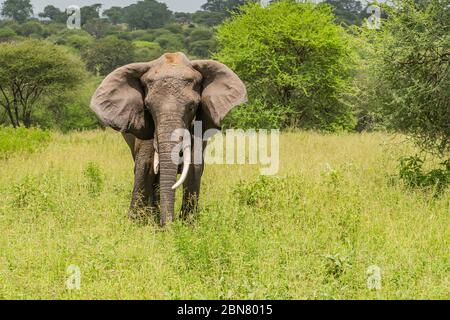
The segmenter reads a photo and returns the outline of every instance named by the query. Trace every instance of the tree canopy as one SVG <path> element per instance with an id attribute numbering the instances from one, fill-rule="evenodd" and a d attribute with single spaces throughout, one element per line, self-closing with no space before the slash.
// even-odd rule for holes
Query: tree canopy
<path id="1" fill-rule="evenodd" d="M 450 13 L 448 0 L 430 0 L 424 1 L 404 0 L 395 7 L 386 8 L 390 18 L 384 21 L 382 30 L 377 32 L 370 32 L 376 51 L 377 64 L 374 69 L 378 80 L 378 98 L 384 100 L 380 105 L 384 115 L 394 128 L 415 137 L 417 142 L 426 149 L 443 153 L 450 152 L 450 32 Z"/>
<path id="2" fill-rule="evenodd" d="M 265 102 L 267 109 L 283 109 L 286 119 L 282 126 L 295 124 L 305 127 L 316 127 L 325 129 L 344 128 L 354 126 L 349 108 L 344 102 L 342 98 L 348 90 L 352 60 L 351 42 L 344 29 L 333 23 L 334 17 L 330 7 L 319 5 L 290 2 L 276 2 L 263 9 L 259 4 L 249 4 L 241 7 L 241 13 L 234 15 L 232 20 L 226 22 L 218 28 L 219 51 L 215 57 L 230 66 L 246 81 L 251 97 Z"/>
<path id="3" fill-rule="evenodd" d="M 33 112 L 38 101 L 44 96 L 68 91 L 77 86 L 83 77 L 83 65 L 79 59 L 74 55 L 69 53 L 66 49 L 46 42 L 35 40 L 28 40 L 23 42 L 13 43 L 0 43 L 0 105 L 6 112 L 11 125 L 15 127 L 23 125 L 29 127 L 32 123 Z"/>
<path id="4" fill-rule="evenodd" d="M 1 15 L 11 18 L 20 23 L 24 22 L 33 15 L 33 8 L 30 0 L 5 0 L 2 7 L 1 11 Z"/>

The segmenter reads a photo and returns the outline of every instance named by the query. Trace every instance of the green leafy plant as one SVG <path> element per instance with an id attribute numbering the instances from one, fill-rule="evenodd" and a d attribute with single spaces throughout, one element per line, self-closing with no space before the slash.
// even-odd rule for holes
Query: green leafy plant
<path id="1" fill-rule="evenodd" d="M 101 169 L 97 163 L 93 162 L 88 162 L 83 171 L 83 175 L 85 178 L 87 182 L 85 186 L 89 194 L 90 195 L 95 197 L 96 196 L 102 191 L 104 183 L 104 178 Z"/>
<path id="2" fill-rule="evenodd" d="M 414 188 L 433 189 L 437 195 L 441 193 L 450 185 L 450 159 L 440 163 L 440 167 L 426 172 L 423 167 L 425 162 L 424 160 L 416 155 L 417 156 L 411 156 L 400 159 L 399 174 L 400 179 L 409 187 Z"/>
<path id="3" fill-rule="evenodd" d="M 32 153 L 46 146 L 50 140 L 51 135 L 49 131 L 46 131 L 36 128 L 27 129 L 22 127 L 15 129 L 11 127 L 0 127 L 0 159 L 8 158 L 15 154 L 21 154 Z"/>

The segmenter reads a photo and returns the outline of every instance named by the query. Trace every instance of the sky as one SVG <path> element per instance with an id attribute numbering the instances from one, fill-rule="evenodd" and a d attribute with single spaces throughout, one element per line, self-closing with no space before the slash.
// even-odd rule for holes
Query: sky
<path id="1" fill-rule="evenodd" d="M 139 0 L 31 0 L 33 7 L 35 15 L 40 12 L 42 12 L 44 7 L 50 4 L 61 9 L 64 9 L 71 5 L 76 5 L 80 7 L 97 3 L 103 4 L 103 10 L 111 7 L 112 6 L 117 6 L 124 7 L 130 4 L 137 2 Z M 206 0 L 158 0 L 159 2 L 166 3 L 171 11 L 178 12 L 194 12 L 201 9 L 200 8 L 202 4 L 206 3 Z M 1 4 L 4 0 L 0 0 Z"/>

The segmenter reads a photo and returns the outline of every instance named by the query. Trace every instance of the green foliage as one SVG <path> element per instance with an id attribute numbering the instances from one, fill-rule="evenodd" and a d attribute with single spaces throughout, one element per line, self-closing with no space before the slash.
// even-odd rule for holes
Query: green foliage
<path id="1" fill-rule="evenodd" d="M 52 22 L 65 23 L 67 20 L 67 14 L 56 7 L 52 5 L 48 5 L 45 7 L 43 12 L 38 14 L 40 18 L 47 18 L 51 20 Z"/>
<path id="2" fill-rule="evenodd" d="M 146 41 L 138 40 L 132 42 L 135 48 L 135 52 L 134 61 L 138 62 L 149 61 L 156 59 L 161 56 L 164 52 L 164 51 L 160 46 L 158 43 Z"/>
<path id="3" fill-rule="evenodd" d="M 154 0 L 143 0 L 124 8 L 124 21 L 133 29 L 142 29 L 159 28 L 168 23 L 173 13 L 168 9 L 166 4 L 158 2 Z"/>
<path id="4" fill-rule="evenodd" d="M 0 28 L 0 42 L 4 42 L 14 40 L 17 36 L 16 32 L 10 28 L 8 27 L 3 27 L 5 28 Z"/>
<path id="5" fill-rule="evenodd" d="M 5 0 L 2 5 L 2 8 L 0 12 L 3 16 L 11 18 L 20 23 L 24 22 L 33 15 L 33 8 L 30 0 Z"/>
<path id="6" fill-rule="evenodd" d="M 167 51 L 180 51 L 184 49 L 184 40 L 182 36 L 181 35 L 173 34 L 162 34 L 158 36 L 157 36 L 154 41 L 158 43 L 161 47 L 162 48 Z"/>
<path id="7" fill-rule="evenodd" d="M 42 37 L 44 32 L 44 28 L 40 22 L 33 20 L 31 20 L 16 26 L 15 28 L 15 32 L 19 35 L 26 37 L 28 37 L 32 35 L 36 35 L 40 37 Z"/>
<path id="8" fill-rule="evenodd" d="M 211 56 L 211 53 L 215 51 L 217 46 L 217 42 L 213 39 L 209 39 L 211 40 L 200 40 L 193 42 L 192 41 L 189 45 L 189 54 L 190 54 L 195 57 L 202 58 L 207 58 Z"/>
<path id="9" fill-rule="evenodd" d="M 134 57 L 134 48 L 132 43 L 128 41 L 119 39 L 113 36 L 112 36 L 98 40 L 91 45 L 90 45 L 86 51 L 82 53 L 83 60 L 86 62 L 86 66 L 88 70 L 96 74 L 99 74 L 105 76 L 117 68 L 124 65 L 132 62 Z"/>
<path id="10" fill-rule="evenodd" d="M 113 28 L 114 28 L 107 19 L 101 18 L 95 18 L 88 21 L 84 24 L 83 29 L 96 38 L 101 38 L 108 34 L 112 32 Z"/>
<path id="11" fill-rule="evenodd" d="M 225 12 L 216 12 L 200 11 L 196 11 L 192 16 L 192 20 L 196 23 L 202 25 L 208 26 L 210 27 L 218 25 L 228 16 Z"/>
<path id="12" fill-rule="evenodd" d="M 19 157 L 0 163 L 0 258 L 1 281 L 0 296 L 5 299 L 247 299 L 393 299 L 448 299 L 448 197 L 432 197 L 427 193 L 417 192 L 412 195 L 396 184 L 389 184 L 390 176 L 395 173 L 397 163 L 391 153 L 398 155 L 399 148 L 383 144 L 393 136 L 379 133 L 322 135 L 314 132 L 281 133 L 280 140 L 282 165 L 279 178 L 267 177 L 262 184 L 257 166 L 208 166 L 203 177 L 199 212 L 188 224 L 178 220 L 163 230 L 151 223 L 145 226 L 131 222 L 127 216 L 133 180 L 131 155 L 121 136 L 111 130 L 72 132 L 66 135 L 54 134 L 50 148 L 23 158 Z M 104 187 L 93 197 L 86 186 L 92 180 L 83 174 L 89 162 L 96 163 L 100 169 Z M 82 274 L 80 290 L 67 290 L 66 283 L 68 265 L 78 265 Z M 382 290 L 367 289 L 367 269 L 375 264 L 382 271 Z M 338 187 L 328 185 L 328 178 L 321 175 L 327 161 L 342 174 Z M 234 192 L 241 180 L 247 183 L 240 195 L 242 203 Z"/>
<path id="13" fill-rule="evenodd" d="M 237 9 L 244 4 L 250 1 L 242 0 L 207 0 L 207 2 L 206 3 L 202 5 L 202 9 L 212 12 L 223 12 L 228 13 Z"/>
<path id="14" fill-rule="evenodd" d="M 96 19 L 100 18 L 100 11 L 102 6 L 103 5 L 98 3 L 89 6 L 85 6 L 80 8 L 81 21 L 81 25 L 83 26 L 88 22 L 94 19 Z"/>
<path id="15" fill-rule="evenodd" d="M 252 101 L 232 110 L 225 118 L 223 122 L 223 127 L 227 128 L 258 129 L 269 128 L 274 129 L 278 129 L 295 126 L 295 123 L 290 121 L 295 118 L 295 110 L 288 105 L 268 105 L 265 100 L 253 99 Z"/>
<path id="16" fill-rule="evenodd" d="M 354 121 L 349 103 L 344 99 L 352 89 L 352 78 L 351 71 L 353 64 L 352 41 L 343 28 L 332 23 L 334 18 L 330 7 L 324 5 L 302 4 L 289 1 L 273 3 L 265 9 L 258 4 L 250 4 L 240 8 L 241 13 L 236 15 L 218 28 L 219 51 L 215 57 L 235 70 L 247 84 L 251 99 L 257 98 L 265 101 L 274 109 L 280 104 L 296 111 L 292 122 L 307 128 L 319 128 L 327 130 L 350 129 L 354 127 Z"/>
<path id="17" fill-rule="evenodd" d="M 35 216 L 38 212 L 47 211 L 53 209 L 55 205 L 50 196 L 51 190 L 49 190 L 49 185 L 48 180 L 45 176 L 37 178 L 30 176 L 25 176 L 21 181 L 13 185 L 13 192 L 14 196 L 12 200 L 12 206 L 18 209 L 27 210 Z"/>
<path id="18" fill-rule="evenodd" d="M 79 130 L 94 129 L 99 126 L 98 120 L 89 107 L 93 88 L 97 87 L 100 80 L 95 77 L 87 77 L 82 83 L 77 90 L 66 92 L 47 95 L 36 107 L 36 111 L 31 121 L 38 124 L 44 128 L 52 128 L 57 129 L 65 133 L 71 130 Z"/>
<path id="19" fill-rule="evenodd" d="M 120 7 L 114 6 L 104 11 L 103 10 L 103 15 L 107 16 L 111 22 L 111 23 L 115 25 L 119 23 L 124 22 L 123 9 Z"/>
<path id="20" fill-rule="evenodd" d="M 380 109 L 393 129 L 406 133 L 415 138 L 419 145 L 424 149 L 444 155 L 450 153 L 450 130 L 449 121 L 450 81 L 449 75 L 450 67 L 450 43 L 449 30 L 450 12 L 448 8 L 449 2 L 440 0 L 420 1 L 404 0 L 395 7 L 387 8 L 389 15 L 389 19 L 383 21 L 382 30 L 377 32 L 370 31 L 368 36 L 374 46 L 376 53 L 374 67 L 371 72 L 376 75 L 376 88 L 377 98 L 380 102 Z"/>
<path id="21" fill-rule="evenodd" d="M 359 25 L 362 23 L 363 9 L 363 5 L 362 1 L 350 0 L 326 0 L 325 2 L 331 6 L 332 6 L 338 22 L 343 23 L 347 25 Z"/>
<path id="22" fill-rule="evenodd" d="M 10 123 L 15 127 L 23 125 L 29 127 L 33 124 L 32 119 L 37 103 L 48 95 L 57 93 L 62 94 L 70 90 L 74 91 L 86 75 L 83 64 L 78 57 L 72 54 L 64 48 L 45 41 L 28 40 L 23 42 L 13 43 L 0 43 L 0 105 L 7 115 Z"/>
<path id="23" fill-rule="evenodd" d="M 86 189 L 91 196 L 97 196 L 102 191 L 104 183 L 104 180 L 102 172 L 98 164 L 94 162 L 88 162 L 83 171 L 83 175 L 86 180 L 86 186 L 85 184 Z"/>
<path id="24" fill-rule="evenodd" d="M 432 189 L 438 196 L 450 186 L 450 159 L 439 164 L 440 168 L 433 169 L 425 172 L 423 167 L 425 162 L 423 159 L 417 156 L 410 156 L 408 157 L 404 157 L 400 159 L 399 174 L 400 179 L 403 180 L 406 185 L 411 188 Z"/>
<path id="25" fill-rule="evenodd" d="M 0 125 L 0 159 L 4 159 L 16 154 L 26 153 L 32 153 L 46 146 L 50 140 L 50 133 L 36 128 L 32 128 L 28 129 L 23 128 L 1 127 Z"/>

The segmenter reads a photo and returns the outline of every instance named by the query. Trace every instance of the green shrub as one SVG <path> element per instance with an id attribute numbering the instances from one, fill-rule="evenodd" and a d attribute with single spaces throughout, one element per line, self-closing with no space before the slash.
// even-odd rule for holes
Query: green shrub
<path id="1" fill-rule="evenodd" d="M 215 57 L 232 68 L 247 84 L 250 100 L 255 99 L 264 100 L 275 113 L 282 113 L 276 109 L 282 107 L 295 110 L 293 122 L 298 126 L 306 128 L 316 128 L 328 130 L 352 129 L 356 123 L 352 113 L 352 106 L 346 100 L 353 90 L 353 73 L 355 57 L 353 50 L 353 41 L 344 28 L 335 24 L 333 12 L 329 6 L 306 3 L 297 3 L 293 1 L 283 1 L 270 4 L 266 9 L 257 4 L 250 4 L 240 7 L 240 12 L 235 14 L 218 28 L 217 35 L 219 50 Z"/>
<path id="2" fill-rule="evenodd" d="M 12 40 L 17 37 L 17 35 L 15 31 L 8 27 L 3 27 L 5 28 L 0 28 L 0 42 L 8 41 Z"/>
<path id="3" fill-rule="evenodd" d="M 94 162 L 88 162 L 83 171 L 83 175 L 86 181 L 85 187 L 89 194 L 89 195 L 94 197 L 96 196 L 102 191 L 104 183 L 104 180 L 102 172 L 98 164 Z"/>
<path id="4" fill-rule="evenodd" d="M 46 178 L 42 177 L 37 178 L 35 177 L 25 176 L 20 182 L 13 185 L 13 193 L 12 206 L 18 209 L 27 209 L 31 211 L 35 214 L 39 211 L 44 211 L 54 208 L 54 203 L 50 197 L 51 190 L 48 189 L 53 186 L 50 186 Z"/>
<path id="5" fill-rule="evenodd" d="M 443 192 L 446 188 L 450 186 L 450 159 L 440 163 L 440 167 L 426 172 L 423 167 L 425 162 L 424 160 L 416 155 L 416 156 L 405 157 L 400 159 L 399 174 L 400 179 L 410 188 L 432 189 L 435 193 L 437 195 Z"/>
<path id="6" fill-rule="evenodd" d="M 31 153 L 37 150 L 46 146 L 50 140 L 50 132 L 35 128 L 28 129 L 21 127 L 15 129 L 11 127 L 0 127 L 0 158 L 7 158 L 15 154 L 20 153 Z"/>
<path id="7" fill-rule="evenodd" d="M 389 123 L 394 129 L 407 134 L 414 138 L 421 148 L 427 151 L 435 152 L 445 157 L 450 154 L 450 127 L 449 123 L 450 79 L 449 75 L 450 55 L 450 48 L 449 25 L 450 17 L 449 2 L 440 0 L 429 0 L 425 1 L 403 0 L 399 6 L 387 7 L 389 18 L 383 21 L 382 29 L 377 31 L 369 30 L 369 36 L 373 38 L 377 61 L 370 72 L 375 73 L 377 77 L 377 83 L 380 87 L 376 99 Z"/>
<path id="8" fill-rule="evenodd" d="M 292 107 L 280 105 L 268 105 L 266 101 L 258 99 L 254 99 L 254 100 L 244 105 L 238 107 L 234 109 L 228 114 L 224 120 L 224 128 L 259 129 L 267 128 L 276 129 L 295 125 L 289 121 L 294 118 L 295 112 Z"/>

